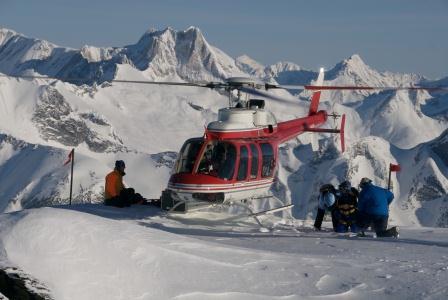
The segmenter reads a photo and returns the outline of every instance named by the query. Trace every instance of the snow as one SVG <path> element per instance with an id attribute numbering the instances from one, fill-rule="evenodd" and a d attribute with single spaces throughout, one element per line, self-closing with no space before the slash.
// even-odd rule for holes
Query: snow
<path id="1" fill-rule="evenodd" d="M 412 298 L 441 299 L 448 292 L 447 229 L 421 228 L 404 228 L 399 240 L 350 237 L 326 232 L 313 232 L 308 223 L 282 227 L 266 233 L 261 232 L 255 223 L 248 220 L 227 223 L 224 219 L 209 220 L 210 215 L 170 216 L 158 214 L 156 208 L 136 206 L 124 209 L 113 208 L 100 205 L 80 205 L 71 207 L 60 207 L 33 209 L 0 216 L 0 240 L 4 250 L 1 259 L 3 265 L 17 265 L 25 272 L 36 278 L 48 288 L 55 299 L 287 299 L 310 298 L 333 299 L 359 299 Z"/>

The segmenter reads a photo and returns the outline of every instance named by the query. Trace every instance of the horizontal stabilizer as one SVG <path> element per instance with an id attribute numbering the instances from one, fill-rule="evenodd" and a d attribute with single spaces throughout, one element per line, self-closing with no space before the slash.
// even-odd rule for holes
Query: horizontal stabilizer
<path id="1" fill-rule="evenodd" d="M 340 134 L 341 142 L 341 152 L 343 153 L 345 150 L 345 126 L 346 116 L 344 113 L 342 116 L 340 129 L 335 129 L 315 128 L 308 128 L 304 129 L 304 132 L 308 132 L 325 133 L 338 133 Z"/>

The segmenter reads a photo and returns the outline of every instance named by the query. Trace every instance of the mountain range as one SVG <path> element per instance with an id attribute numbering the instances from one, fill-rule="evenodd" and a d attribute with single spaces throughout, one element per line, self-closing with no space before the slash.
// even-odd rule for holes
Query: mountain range
<path id="1" fill-rule="evenodd" d="M 113 83 L 106 82 L 112 79 L 143 80 L 216 81 L 235 76 L 251 76 L 282 84 L 311 84 L 317 77 L 317 71 L 307 70 L 292 62 L 282 62 L 266 66 L 245 55 L 233 58 L 208 43 L 198 28 L 192 27 L 179 31 L 170 28 L 148 31 L 133 45 L 103 48 L 88 46 L 77 49 L 61 47 L 46 41 L 27 37 L 8 29 L 0 29 L 0 74 L 0 122 L 0 210 L 13 211 L 32 207 L 68 203 L 69 167 L 62 165 L 70 148 L 76 148 L 74 202 L 101 202 L 104 178 L 116 159 L 125 159 L 127 166 L 126 181 L 147 197 L 158 197 L 165 186 L 178 150 L 186 138 L 203 135 L 204 125 L 216 118 L 218 109 L 226 105 L 227 98 L 217 92 L 193 87 L 171 87 Z M 329 182 L 336 184 L 348 178 L 355 186 L 362 177 L 369 177 L 378 185 L 387 186 L 388 163 L 399 163 L 404 171 L 393 174 L 395 200 L 391 206 L 391 220 L 398 224 L 448 227 L 448 94 L 440 92 L 414 91 L 343 91 L 323 93 L 321 106 L 331 111 L 347 114 L 346 142 L 347 152 L 339 153 L 337 138 L 319 134 L 318 147 L 313 147 L 315 134 L 304 134 L 282 146 L 280 150 L 281 161 L 277 181 L 271 191 L 281 199 L 296 204 L 292 214 L 297 218 L 311 218 L 315 214 L 319 185 Z M 433 81 L 420 75 L 380 72 L 367 65 L 357 53 L 338 63 L 325 73 L 326 84 L 349 85 L 404 86 L 416 85 L 439 86 L 448 84 L 448 77 Z M 295 99 L 296 105 L 267 102 L 279 121 L 307 114 L 310 92 L 298 90 L 291 93 L 276 90 L 279 95 Z M 65 80 L 17 79 L 5 75 L 45 75 Z"/>

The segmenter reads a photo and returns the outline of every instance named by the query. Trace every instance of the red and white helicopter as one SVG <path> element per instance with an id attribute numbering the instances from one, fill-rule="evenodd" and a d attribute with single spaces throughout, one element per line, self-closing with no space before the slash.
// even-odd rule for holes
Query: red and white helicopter
<path id="1" fill-rule="evenodd" d="M 322 90 L 443 90 L 447 88 L 405 87 L 334 86 L 324 86 L 324 72 L 322 68 L 314 85 L 301 86 L 268 84 L 252 78 L 234 77 L 220 83 L 187 83 L 179 85 L 191 85 L 217 89 L 226 89 L 230 96 L 233 89 L 238 92 L 237 106 L 232 107 L 229 100 L 229 107 L 220 109 L 218 115 L 218 120 L 209 123 L 203 136 L 187 140 L 182 146 L 167 186 L 161 197 L 162 209 L 178 212 L 185 212 L 199 204 L 236 204 L 266 197 L 273 182 L 278 164 L 278 153 L 279 145 L 305 132 L 326 133 L 340 133 L 341 151 L 344 152 L 345 146 L 344 137 L 345 115 L 342 115 L 340 129 L 318 128 L 327 122 L 329 116 L 340 117 L 318 108 Z M 264 108 L 264 100 L 253 99 L 245 101 L 240 98 L 241 92 L 279 101 L 286 101 L 263 91 L 276 88 L 289 89 L 305 89 L 313 91 L 308 116 L 278 123 L 273 114 Z M 282 203 L 282 206 L 268 211 L 277 211 L 293 207 Z"/>
<path id="2" fill-rule="evenodd" d="M 220 108 L 218 115 L 218 120 L 209 123 L 203 136 L 187 140 L 182 147 L 174 167 L 166 189 L 163 193 L 161 199 L 162 208 L 171 211 L 187 211 L 198 204 L 206 204 L 236 203 L 266 196 L 273 182 L 278 164 L 278 146 L 304 132 L 324 132 L 341 134 L 341 148 L 344 152 L 344 131 L 345 115 L 342 116 L 342 123 L 340 129 L 328 129 L 316 128 L 327 121 L 328 115 L 326 111 L 318 109 L 321 91 L 317 90 L 313 93 L 308 115 L 304 117 L 282 122 L 277 122 L 273 114 L 264 108 L 264 100 L 253 99 L 246 101 L 242 100 L 240 96 L 241 92 L 258 95 L 277 100 L 282 100 L 258 89 L 287 88 L 293 87 L 267 84 L 251 78 L 236 77 L 227 79 L 225 83 L 212 83 L 213 88 L 224 88 L 230 91 L 237 90 L 239 96 L 235 107 Z M 322 69 L 316 83 L 317 87 L 323 85 L 324 73 Z"/>

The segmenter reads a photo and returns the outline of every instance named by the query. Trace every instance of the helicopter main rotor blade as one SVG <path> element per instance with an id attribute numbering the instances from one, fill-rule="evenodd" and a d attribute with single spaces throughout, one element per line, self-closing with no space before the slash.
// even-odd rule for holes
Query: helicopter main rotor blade
<path id="1" fill-rule="evenodd" d="M 203 87 L 210 88 L 215 88 L 220 87 L 223 83 L 214 82 L 206 83 L 181 82 L 174 82 L 154 81 L 134 80 L 119 80 L 115 79 L 113 80 L 107 80 L 107 82 L 120 83 L 134 83 L 141 84 L 160 85 L 181 86 Z"/>
<path id="2" fill-rule="evenodd" d="M 272 100 L 284 103 L 293 104 L 295 104 L 295 102 L 291 101 L 281 97 L 265 92 L 264 91 L 246 87 L 240 87 L 239 90 L 248 94 L 264 97 Z"/>
<path id="3" fill-rule="evenodd" d="M 223 82 L 179 82 L 161 81 L 131 80 L 127 80 L 113 79 L 111 80 L 104 80 L 104 82 L 127 83 L 146 84 L 159 85 L 182 86 L 202 87 L 207 88 L 223 88 L 227 87 L 227 84 Z M 39 79 L 48 80 L 73 81 L 85 82 L 94 79 L 88 78 L 61 77 L 60 78 L 56 77 L 37 75 L 12 75 L 0 74 L 0 77 L 8 77 L 22 79 Z"/>
<path id="4" fill-rule="evenodd" d="M 443 90 L 447 90 L 448 92 L 448 87 L 435 87 L 413 86 L 409 87 L 397 86 L 386 87 L 374 86 L 323 86 L 305 85 L 304 88 L 308 90 L 396 90 L 394 91 L 401 90 L 426 90 L 430 91 Z"/>
<path id="5" fill-rule="evenodd" d="M 448 87 L 444 86 L 435 87 L 415 86 L 406 87 L 402 86 L 341 86 L 331 85 L 327 86 L 305 85 L 280 85 L 267 83 L 263 86 L 266 90 L 273 89 L 300 90 L 322 91 L 325 90 L 376 90 L 380 91 L 415 90 L 440 91 L 448 91 Z M 186 86 L 209 88 L 213 89 L 218 88 L 234 88 L 250 94 L 257 95 L 279 101 L 290 102 L 289 101 L 271 94 L 261 92 L 261 91 L 245 87 L 240 85 L 236 87 L 230 82 L 180 82 L 160 81 L 138 80 L 127 80 L 114 79 L 110 80 L 104 80 L 104 82 L 147 84 L 154 85 Z M 58 80 L 72 82 L 86 82 L 90 80 L 94 80 L 93 78 L 57 77 L 37 75 L 12 75 L 0 74 L 0 77 L 5 77 L 29 79 Z"/>
<path id="6" fill-rule="evenodd" d="M 266 89 L 277 89 L 277 88 L 289 90 L 293 90 L 302 89 L 315 91 L 322 90 L 380 90 L 378 91 L 385 90 L 420 90 L 437 91 L 441 90 L 444 91 L 448 91 L 448 87 L 436 87 L 414 86 L 407 87 L 401 86 L 388 86 L 390 87 L 384 86 L 385 87 L 377 86 L 327 86 L 305 85 L 280 85 L 266 84 Z"/>

